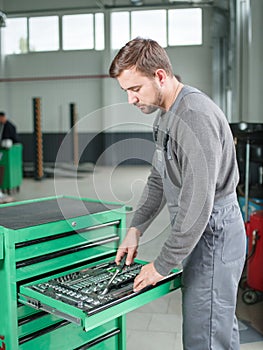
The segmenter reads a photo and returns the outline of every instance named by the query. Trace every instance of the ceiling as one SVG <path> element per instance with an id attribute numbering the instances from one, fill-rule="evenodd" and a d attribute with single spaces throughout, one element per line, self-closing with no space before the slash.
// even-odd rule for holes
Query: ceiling
<path id="1" fill-rule="evenodd" d="M 211 5 L 224 8 L 227 8 L 230 0 L 93 0 L 89 2 L 89 6 L 99 7 L 107 9 L 108 8 L 113 8 L 134 7 L 150 7 L 183 6 L 196 6 Z"/>
<path id="2" fill-rule="evenodd" d="M 161 7 L 204 6 L 212 6 L 219 7 L 226 10 L 228 9 L 229 0 L 73 0 L 56 0 L 58 1 L 50 0 L 11 0 L 0 0 L 0 5 L 3 4 L 2 9 L 6 14 L 18 14 L 22 12 L 32 13 L 33 12 L 40 12 L 56 10 L 61 11 L 65 10 L 70 11 L 85 9 L 95 10 L 100 10 L 130 8 L 138 8 L 142 9 L 150 7 Z"/>
<path id="3" fill-rule="evenodd" d="M 136 6 L 141 7 L 160 6 L 160 7 L 164 6 L 175 5 L 186 5 L 193 4 L 191 5 L 197 4 L 199 5 L 203 3 L 204 4 L 210 3 L 210 4 L 214 2 L 213 0 L 94 0 L 89 3 L 93 2 L 95 4 L 100 5 L 103 7 L 107 8 L 126 7 Z"/>

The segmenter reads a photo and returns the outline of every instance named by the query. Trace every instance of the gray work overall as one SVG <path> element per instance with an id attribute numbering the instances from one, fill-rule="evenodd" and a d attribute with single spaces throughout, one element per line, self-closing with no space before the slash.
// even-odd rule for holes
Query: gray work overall
<path id="1" fill-rule="evenodd" d="M 195 248 L 183 262 L 182 288 L 183 300 L 183 342 L 185 350 L 239 350 L 239 336 L 237 320 L 235 314 L 237 291 L 244 264 L 246 245 L 244 225 L 235 193 L 234 193 L 215 203 L 207 226 Z M 162 177 L 164 191 L 171 219 L 171 226 L 175 220 L 178 207 L 177 199 L 180 192 L 180 188 L 171 177 L 167 168 L 167 159 L 169 159 L 169 138 L 166 131 L 160 129 L 158 118 L 154 126 L 154 136 L 156 144 L 156 151 L 154 159 L 154 165 Z M 196 90 L 188 87 L 182 90 L 172 111 L 175 111 L 182 97 Z M 169 131 L 169 120 L 167 126 Z"/>

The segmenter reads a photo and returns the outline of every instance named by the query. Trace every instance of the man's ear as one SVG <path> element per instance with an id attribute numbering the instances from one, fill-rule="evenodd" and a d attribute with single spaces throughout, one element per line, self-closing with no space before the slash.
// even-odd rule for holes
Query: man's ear
<path id="1" fill-rule="evenodd" d="M 155 72 L 155 76 L 158 80 L 161 86 L 163 85 L 167 77 L 167 75 L 164 69 L 157 69 Z"/>

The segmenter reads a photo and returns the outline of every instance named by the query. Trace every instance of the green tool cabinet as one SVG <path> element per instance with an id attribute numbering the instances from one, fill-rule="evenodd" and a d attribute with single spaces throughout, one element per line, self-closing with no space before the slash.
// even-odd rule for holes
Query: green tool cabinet
<path id="1" fill-rule="evenodd" d="M 22 182 L 22 144 L 14 144 L 11 148 L 7 149 L 3 148 L 0 148 L 0 188 L 2 191 L 10 193 L 15 192 L 19 189 Z"/>
<path id="2" fill-rule="evenodd" d="M 131 298 L 127 298 L 113 306 L 91 315 L 86 314 L 75 306 L 67 305 L 62 302 L 39 296 L 27 288 L 34 283 L 109 261 L 114 260 L 117 248 L 125 233 L 126 207 L 118 204 L 102 202 L 89 199 L 61 196 L 14 203 L 0 206 L 0 280 L 1 284 L 0 293 L 0 350 L 15 350 L 20 349 L 29 350 L 82 350 L 86 349 L 99 350 L 126 350 L 126 333 L 125 314 L 147 303 L 180 287 L 180 272 L 175 273 L 174 277 Z M 38 299 L 36 305 L 31 301 Z"/>

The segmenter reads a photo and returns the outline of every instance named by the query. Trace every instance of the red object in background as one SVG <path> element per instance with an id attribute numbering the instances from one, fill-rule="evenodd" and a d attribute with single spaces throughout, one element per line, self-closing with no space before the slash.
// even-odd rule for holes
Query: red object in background
<path id="1" fill-rule="evenodd" d="M 5 339 L 5 337 L 1 335 L 0 334 L 0 339 L 2 342 L 2 344 L 0 344 L 0 350 L 6 350 L 6 346 L 3 340 Z"/>
<path id="2" fill-rule="evenodd" d="M 257 291 L 263 292 L 263 210 L 261 211 L 256 211 L 250 215 L 250 222 L 246 224 L 246 230 L 248 238 L 248 246 L 247 269 L 247 283 L 248 287 Z"/>

